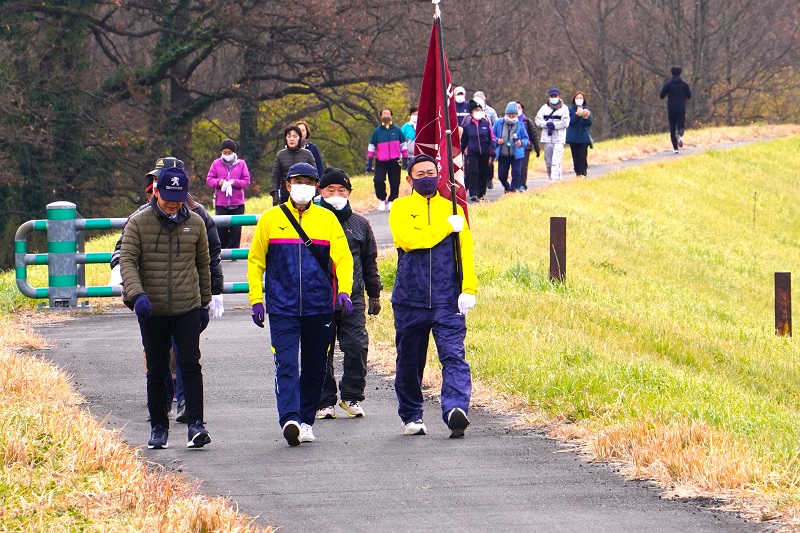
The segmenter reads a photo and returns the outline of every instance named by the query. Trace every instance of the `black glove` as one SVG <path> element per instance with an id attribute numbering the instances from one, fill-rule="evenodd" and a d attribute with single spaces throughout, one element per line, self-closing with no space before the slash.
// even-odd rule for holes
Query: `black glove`
<path id="1" fill-rule="evenodd" d="M 408 166 L 408 162 L 409 158 L 407 157 L 403 157 L 402 160 L 402 169 L 406 170 Z"/>
<path id="2" fill-rule="evenodd" d="M 548 121 L 546 124 L 547 131 L 549 136 L 552 136 L 555 129 L 555 125 L 552 121 Z"/>
<path id="3" fill-rule="evenodd" d="M 201 332 L 206 329 L 209 323 L 210 318 L 209 313 L 209 309 L 206 307 L 201 307 L 200 312 Z"/>
<path id="4" fill-rule="evenodd" d="M 373 159 L 371 158 L 367 160 L 366 171 L 367 172 L 369 173 L 374 172 Z"/>
<path id="5" fill-rule="evenodd" d="M 278 192 L 271 193 L 271 194 L 273 202 L 273 206 L 276 206 L 280 204 L 280 196 Z"/>
<path id="6" fill-rule="evenodd" d="M 536 150 L 536 157 L 539 158 L 541 154 L 540 151 L 541 150 Z"/>
<path id="7" fill-rule="evenodd" d="M 379 297 L 370 297 L 368 300 L 368 315 L 378 315 L 381 310 L 381 303 Z"/>

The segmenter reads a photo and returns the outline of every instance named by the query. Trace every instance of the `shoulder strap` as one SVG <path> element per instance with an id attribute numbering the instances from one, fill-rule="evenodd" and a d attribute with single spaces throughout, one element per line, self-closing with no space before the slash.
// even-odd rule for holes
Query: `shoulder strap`
<path id="1" fill-rule="evenodd" d="M 296 219 L 292 215 L 285 203 L 280 205 L 280 207 L 296 231 L 306 247 L 307 247 L 327 276 L 329 280 L 333 280 L 333 274 L 323 260 L 317 247 L 304 231 Z"/>

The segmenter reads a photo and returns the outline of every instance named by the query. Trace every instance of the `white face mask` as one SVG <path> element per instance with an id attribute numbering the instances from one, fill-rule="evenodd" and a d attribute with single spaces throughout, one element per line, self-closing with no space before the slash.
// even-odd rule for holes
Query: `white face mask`
<path id="1" fill-rule="evenodd" d="M 485 112 L 481 111 L 477 111 L 472 114 L 473 118 L 479 121 L 485 118 Z"/>
<path id="2" fill-rule="evenodd" d="M 579 106 L 581 106 L 584 104 L 584 100 L 582 98 L 579 98 L 575 99 L 575 104 Z"/>
<path id="3" fill-rule="evenodd" d="M 411 115 L 409 121 L 410 124 L 415 125 L 417 124 L 417 115 Z"/>
<path id="4" fill-rule="evenodd" d="M 310 202 L 316 194 L 316 187 L 312 185 L 308 185 L 295 183 L 296 184 L 290 184 L 291 189 L 290 194 L 291 199 L 295 201 L 299 205 L 304 205 Z"/>
<path id="5" fill-rule="evenodd" d="M 229 155 L 223 155 L 221 156 L 224 162 L 232 162 L 237 157 L 236 154 L 237 153 L 233 153 Z"/>
<path id="6" fill-rule="evenodd" d="M 463 95 L 456 95 L 455 98 L 455 102 L 460 104 L 464 102 L 465 100 L 465 96 Z"/>
<path id="7" fill-rule="evenodd" d="M 348 199 L 341 196 L 335 195 L 324 199 L 325 201 L 333 207 L 337 211 L 342 209 L 348 204 Z"/>
<path id="8" fill-rule="evenodd" d="M 559 102 L 559 98 L 557 97 L 552 97 L 549 99 L 549 103 L 552 105 L 557 105 Z"/>

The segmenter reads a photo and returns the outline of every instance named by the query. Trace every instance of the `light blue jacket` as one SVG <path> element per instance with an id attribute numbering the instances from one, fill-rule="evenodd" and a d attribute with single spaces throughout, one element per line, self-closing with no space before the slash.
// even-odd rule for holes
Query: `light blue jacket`
<path id="1" fill-rule="evenodd" d="M 514 159 L 522 159 L 525 155 L 525 148 L 530 142 L 529 136 L 522 120 L 518 119 L 515 132 L 518 138 L 521 142 L 521 146 L 514 146 Z M 505 116 L 496 121 L 493 127 L 494 137 L 498 140 L 502 138 L 503 128 L 506 120 Z M 496 145 L 495 147 L 497 155 L 500 155 L 502 147 L 501 145 Z M 503 139 L 505 143 L 511 141 L 513 147 L 514 142 L 514 138 L 510 139 Z"/>

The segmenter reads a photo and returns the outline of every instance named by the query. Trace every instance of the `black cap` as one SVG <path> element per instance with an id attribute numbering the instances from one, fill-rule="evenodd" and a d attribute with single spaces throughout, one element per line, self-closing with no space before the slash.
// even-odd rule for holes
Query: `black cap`
<path id="1" fill-rule="evenodd" d="M 227 148 L 234 152 L 236 152 L 236 144 L 233 140 L 229 139 L 224 139 L 226 140 L 223 140 L 220 146 L 220 151 L 221 151 Z"/>
<path id="2" fill-rule="evenodd" d="M 341 185 L 351 191 L 352 191 L 352 185 L 350 180 L 346 173 L 342 169 L 334 167 L 327 167 L 324 171 L 322 176 L 318 185 L 319 189 L 323 189 L 330 185 L 336 184 Z"/>
<path id="3" fill-rule="evenodd" d="M 409 175 L 410 175 L 412 169 L 416 164 L 427 161 L 434 163 L 437 167 L 437 173 L 438 171 L 438 165 L 433 157 L 427 154 L 422 153 L 415 156 L 409 159 L 407 167 Z"/>

